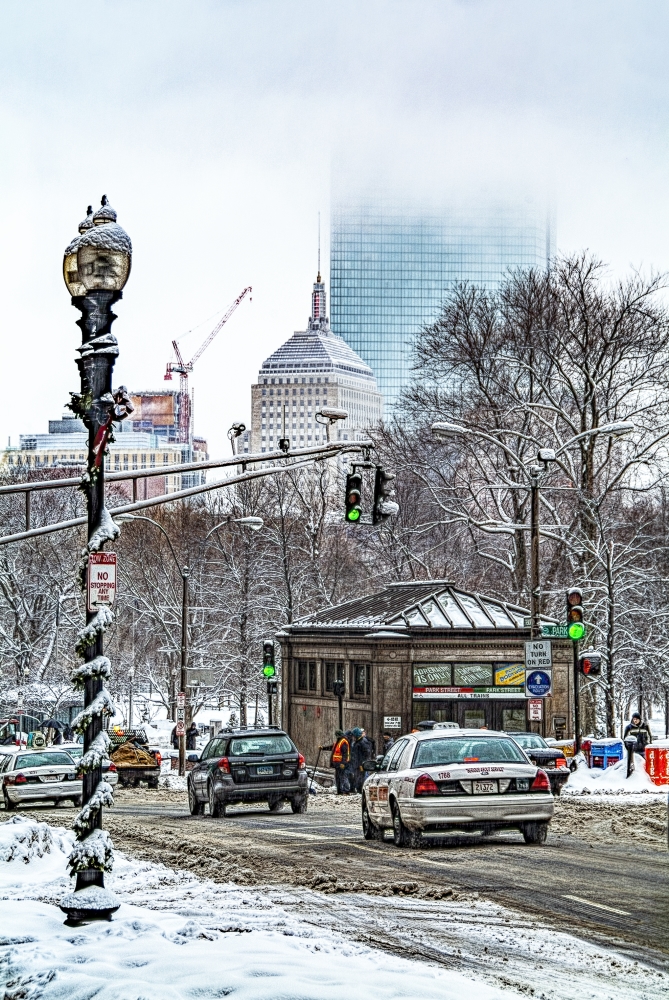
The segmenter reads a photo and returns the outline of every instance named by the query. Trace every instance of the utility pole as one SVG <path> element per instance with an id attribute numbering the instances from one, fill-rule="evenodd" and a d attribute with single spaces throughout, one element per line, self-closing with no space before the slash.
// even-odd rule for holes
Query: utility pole
<path id="1" fill-rule="evenodd" d="M 189 567 L 185 565 L 182 569 L 182 625 L 181 648 L 180 690 L 183 695 L 187 697 L 187 673 L 188 651 L 188 629 L 189 597 L 188 593 Z M 179 735 L 179 776 L 185 775 L 185 755 L 186 747 L 185 724 L 186 711 L 184 710 L 183 732 Z"/>
<path id="2" fill-rule="evenodd" d="M 540 594 L 540 564 L 539 501 L 539 475 L 541 470 L 536 466 L 530 467 L 531 519 L 531 602 L 530 606 L 531 622 L 531 638 L 540 638 L 539 612 Z"/>

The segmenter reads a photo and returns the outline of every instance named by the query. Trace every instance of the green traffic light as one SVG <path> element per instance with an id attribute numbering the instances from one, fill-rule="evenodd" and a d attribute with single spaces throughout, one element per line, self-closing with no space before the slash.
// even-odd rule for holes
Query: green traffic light
<path id="1" fill-rule="evenodd" d="M 268 678 L 270 678 L 274 676 L 276 672 L 275 666 L 271 664 L 268 664 L 263 667 L 263 675 Z"/>
<path id="2" fill-rule="evenodd" d="M 580 640 L 585 634 L 585 625 L 581 622 L 572 622 L 568 628 L 568 637 L 574 641 Z"/>
<path id="3" fill-rule="evenodd" d="M 360 510 L 355 508 L 347 512 L 347 519 L 350 521 L 357 521 L 360 516 Z"/>

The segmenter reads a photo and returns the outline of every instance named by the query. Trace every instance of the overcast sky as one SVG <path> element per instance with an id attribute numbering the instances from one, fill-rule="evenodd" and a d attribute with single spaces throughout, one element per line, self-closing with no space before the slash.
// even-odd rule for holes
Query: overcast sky
<path id="1" fill-rule="evenodd" d="M 62 253 L 89 204 L 107 193 L 134 245 L 133 267 L 114 329 L 121 349 L 113 380 L 135 389 L 161 389 L 173 339 L 198 326 L 182 343 L 189 357 L 209 330 L 208 318 L 225 308 L 247 284 L 254 286 L 253 303 L 245 301 L 194 371 L 196 430 L 208 437 L 214 457 L 229 447 L 224 433 L 232 421 L 250 417 L 250 387 L 264 358 L 306 321 L 316 266 L 317 212 L 322 211 L 326 263 L 331 164 L 343 159 L 371 175 L 386 161 L 398 166 L 408 186 L 457 185 L 464 176 L 501 189 L 533 183 L 551 192 L 557 212 L 558 248 L 563 252 L 589 247 L 620 273 L 632 266 L 669 270 L 667 2 L 600 0 L 407 0 L 403 2 L 266 0 L 127 0 L 8 0 L 0 6 L 0 254 L 0 322 L 5 390 L 0 398 L 0 434 L 18 444 L 19 432 L 44 431 L 79 384 L 73 355 L 80 336 L 61 274 Z"/>

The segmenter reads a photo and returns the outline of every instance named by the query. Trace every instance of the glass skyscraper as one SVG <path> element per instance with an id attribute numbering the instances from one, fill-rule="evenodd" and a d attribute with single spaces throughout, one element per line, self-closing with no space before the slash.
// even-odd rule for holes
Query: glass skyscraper
<path id="1" fill-rule="evenodd" d="M 382 198 L 333 201 L 331 224 L 331 255 L 330 278 L 332 327 L 374 371 L 388 415 L 411 376 L 412 344 L 416 332 L 436 318 L 445 295 L 458 282 L 466 281 L 491 289 L 512 269 L 531 266 L 545 268 L 555 251 L 555 228 L 546 209 L 531 199 L 505 202 L 485 201 L 458 203 L 437 208 L 403 204 Z"/>

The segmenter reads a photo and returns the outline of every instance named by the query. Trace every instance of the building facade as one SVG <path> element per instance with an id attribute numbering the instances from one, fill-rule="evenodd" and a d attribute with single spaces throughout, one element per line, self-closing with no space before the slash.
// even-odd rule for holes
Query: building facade
<path id="1" fill-rule="evenodd" d="M 105 463 L 107 472 L 119 472 L 168 466 L 189 462 L 204 461 L 208 458 L 206 440 L 194 437 L 191 444 L 178 444 L 178 392 L 144 393 L 130 394 L 135 408 L 131 418 L 114 426 L 114 439 L 109 443 Z M 72 414 L 64 414 L 60 420 L 49 420 L 49 433 L 21 434 L 18 448 L 9 446 L 0 455 L 0 466 L 11 472 L 26 472 L 51 468 L 84 469 L 87 461 L 88 433 L 83 422 Z M 176 491 L 204 482 L 204 472 L 151 477 L 138 483 L 138 498 L 142 499 Z"/>
<path id="2" fill-rule="evenodd" d="M 463 591 L 444 581 L 394 584 L 379 593 L 334 607 L 287 626 L 278 634 L 282 655 L 282 724 L 310 762 L 315 761 L 319 746 L 329 744 L 338 725 L 338 701 L 333 692 L 334 680 L 344 680 L 346 694 L 343 703 L 344 730 L 360 725 L 381 746 L 381 735 L 386 729 L 396 736 L 411 730 L 420 720 L 453 721 L 463 727 L 515 731 L 535 730 L 546 736 L 559 737 L 572 734 L 572 652 L 570 640 L 553 640 L 553 695 L 542 699 L 542 721 L 529 722 L 525 683 L 524 644 L 531 632 L 524 624 L 528 611 L 492 598 Z"/>
<path id="3" fill-rule="evenodd" d="M 330 283 L 332 328 L 374 371 L 388 412 L 411 377 L 413 339 L 423 326 L 435 321 L 445 296 L 458 282 L 470 282 L 485 288 L 494 288 L 510 270 L 523 267 L 546 268 L 555 251 L 555 226 L 546 210 L 535 201 L 456 203 L 439 206 L 413 205 L 382 196 L 364 199 L 335 199 L 332 208 Z"/>
<path id="4" fill-rule="evenodd" d="M 260 370 L 257 384 L 252 386 L 252 412 L 251 431 L 242 438 L 240 449 L 242 453 L 258 453 L 276 451 L 281 437 L 289 438 L 291 448 L 309 447 L 326 441 L 326 427 L 315 419 L 321 407 L 345 409 L 349 415 L 347 419 L 338 421 L 331 433 L 333 440 L 355 441 L 368 438 L 367 430 L 381 420 L 382 402 L 374 374 L 346 342 L 331 331 L 326 313 L 326 291 L 319 272 L 312 294 L 312 311 L 305 331 L 298 331 L 265 361 Z"/>

